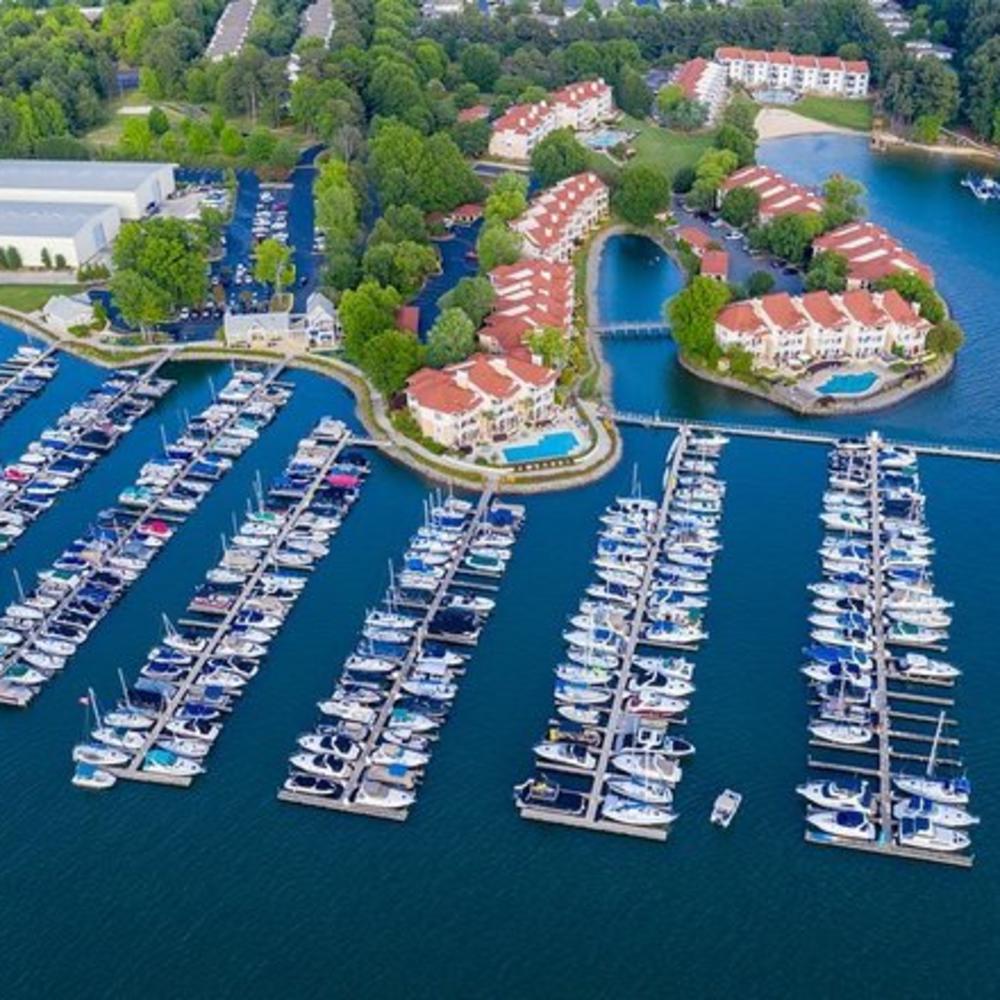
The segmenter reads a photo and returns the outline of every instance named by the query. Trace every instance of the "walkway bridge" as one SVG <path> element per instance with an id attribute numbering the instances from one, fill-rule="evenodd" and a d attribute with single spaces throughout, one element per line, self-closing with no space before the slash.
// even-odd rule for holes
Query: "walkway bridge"
<path id="1" fill-rule="evenodd" d="M 669 338 L 671 334 L 670 327 L 661 321 L 623 321 L 623 322 L 599 325 L 591 327 L 592 332 L 602 338 L 639 339 L 662 339 Z"/>
<path id="2" fill-rule="evenodd" d="M 814 444 L 830 447 L 847 435 L 818 431 L 706 421 L 693 421 L 652 413 L 621 411 L 604 407 L 600 412 L 603 417 L 623 426 L 633 426 L 657 430 L 679 430 L 683 427 L 696 430 L 714 431 L 726 435 Z M 996 462 L 1000 462 L 1000 450 L 947 444 L 924 443 L 899 440 L 891 443 L 924 455 Z"/>

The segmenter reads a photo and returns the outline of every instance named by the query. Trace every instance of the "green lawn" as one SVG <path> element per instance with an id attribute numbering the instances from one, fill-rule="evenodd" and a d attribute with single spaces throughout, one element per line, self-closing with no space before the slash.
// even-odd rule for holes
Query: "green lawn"
<path id="1" fill-rule="evenodd" d="M 626 117 L 620 127 L 638 133 L 630 144 L 636 151 L 636 155 L 628 162 L 649 165 L 665 171 L 672 177 L 683 165 L 693 167 L 703 152 L 711 146 L 711 134 L 707 132 L 687 133 L 669 130 L 656 125 Z M 593 154 L 604 160 L 603 154 Z"/>
<path id="2" fill-rule="evenodd" d="M 872 101 L 823 97 L 810 95 L 804 97 L 789 109 L 806 117 L 830 124 L 861 131 L 871 130 L 873 117 Z"/>
<path id="3" fill-rule="evenodd" d="M 54 295 L 71 295 L 81 290 L 84 286 L 71 284 L 59 285 L 16 285 L 0 283 L 0 305 L 12 309 L 22 312 L 31 312 L 42 307 L 48 299 Z"/>

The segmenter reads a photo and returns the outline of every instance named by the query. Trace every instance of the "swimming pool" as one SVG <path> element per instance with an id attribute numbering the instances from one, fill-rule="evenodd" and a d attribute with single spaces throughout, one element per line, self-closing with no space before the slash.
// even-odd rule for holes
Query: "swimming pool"
<path id="1" fill-rule="evenodd" d="M 858 395 L 868 392 L 877 382 L 879 377 L 875 372 L 866 371 L 866 372 L 841 374 L 835 375 L 819 386 L 816 391 L 821 394 L 828 395 Z"/>
<path id="2" fill-rule="evenodd" d="M 585 144 L 592 149 L 609 149 L 628 139 L 629 133 L 620 130 L 604 129 L 584 139 Z"/>
<path id="3" fill-rule="evenodd" d="M 546 433 L 534 444 L 512 446 L 503 449 L 503 454 L 506 462 L 512 464 L 555 458 L 565 457 L 578 447 L 580 441 L 572 431 L 557 431 Z"/>

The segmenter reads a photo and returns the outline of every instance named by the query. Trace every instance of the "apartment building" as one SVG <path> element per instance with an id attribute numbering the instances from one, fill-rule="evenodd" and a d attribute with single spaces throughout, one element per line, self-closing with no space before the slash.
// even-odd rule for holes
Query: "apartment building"
<path id="1" fill-rule="evenodd" d="M 823 211 L 824 199 L 810 190 L 770 168 L 756 165 L 746 167 L 736 171 L 724 180 L 719 191 L 719 205 L 727 193 L 736 188 L 749 188 L 759 195 L 758 215 L 761 223 L 767 223 L 782 215 Z"/>
<path id="2" fill-rule="evenodd" d="M 730 82 L 738 82 L 751 89 L 785 90 L 800 94 L 812 93 L 858 99 L 868 96 L 870 73 L 867 61 L 852 61 L 830 56 L 795 55 L 786 51 L 765 51 L 745 49 L 737 47 L 719 47 L 715 53 L 715 59 L 725 67 Z"/>
<path id="3" fill-rule="evenodd" d="M 529 258 L 568 262 L 575 248 L 607 214 L 609 209 L 609 189 L 594 172 L 588 171 L 565 179 L 535 198 L 525 212 L 511 223 L 511 228 L 523 235 L 523 252 Z"/>
<path id="4" fill-rule="evenodd" d="M 681 88 L 687 98 L 705 106 L 707 113 L 707 125 L 715 122 L 725 103 L 728 93 L 728 75 L 726 67 L 719 62 L 711 61 L 698 57 L 682 64 L 673 75 L 672 82 Z"/>
<path id="5" fill-rule="evenodd" d="M 902 245 L 883 227 L 871 222 L 854 222 L 830 231 L 814 240 L 812 246 L 813 252 L 832 251 L 846 258 L 848 265 L 848 288 L 869 287 L 883 278 L 899 273 L 914 273 L 930 285 L 934 285 L 934 274 L 932 269 Z"/>

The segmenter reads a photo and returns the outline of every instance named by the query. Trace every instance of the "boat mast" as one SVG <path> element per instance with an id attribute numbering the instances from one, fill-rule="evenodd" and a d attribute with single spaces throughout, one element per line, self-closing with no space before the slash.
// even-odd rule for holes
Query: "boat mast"
<path id="1" fill-rule="evenodd" d="M 943 709 L 940 713 L 929 757 L 927 763 L 926 776 L 931 778 L 936 762 L 936 758 L 940 739 L 945 719 L 945 712 Z"/>

